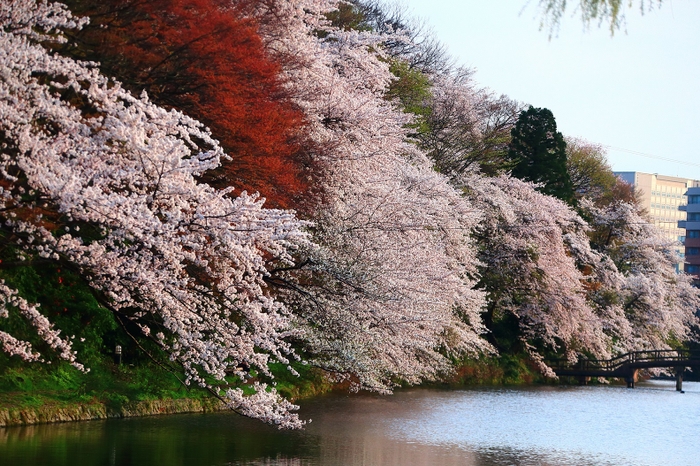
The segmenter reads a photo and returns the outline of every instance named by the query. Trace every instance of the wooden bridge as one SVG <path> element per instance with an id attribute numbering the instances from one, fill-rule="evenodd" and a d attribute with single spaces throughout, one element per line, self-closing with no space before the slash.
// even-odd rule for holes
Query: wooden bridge
<path id="1" fill-rule="evenodd" d="M 625 379 L 629 388 L 633 389 L 640 369 L 657 368 L 674 368 L 676 379 L 676 390 L 682 391 L 683 373 L 687 367 L 700 367 L 700 350 L 650 350 L 632 352 L 607 360 L 581 359 L 576 363 L 572 364 L 565 360 L 546 361 L 559 378 L 565 376 L 578 378 L 581 384 L 585 384 L 590 377 L 612 377 Z"/>

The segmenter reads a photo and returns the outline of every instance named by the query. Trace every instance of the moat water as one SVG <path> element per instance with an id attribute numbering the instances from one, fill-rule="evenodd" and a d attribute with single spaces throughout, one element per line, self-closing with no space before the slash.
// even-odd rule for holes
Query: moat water
<path id="1" fill-rule="evenodd" d="M 322 397 L 302 404 L 301 417 L 312 420 L 303 431 L 285 432 L 230 413 L 194 414 L 8 428 L 0 429 L 0 466 L 96 466 L 117 465 L 148 466 L 239 466 L 436 466 L 533 466 L 632 465 L 637 466 L 700 465 L 700 383 L 684 382 L 684 393 L 676 392 L 674 381 L 651 381 L 631 390 L 621 386 L 497 388 L 453 390 L 414 389 L 400 391 L 391 396 L 358 395 Z"/>

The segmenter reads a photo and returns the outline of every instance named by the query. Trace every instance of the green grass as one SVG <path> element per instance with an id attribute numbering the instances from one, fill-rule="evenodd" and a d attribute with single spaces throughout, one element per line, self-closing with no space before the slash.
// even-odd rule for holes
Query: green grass
<path id="1" fill-rule="evenodd" d="M 466 359 L 455 362 L 455 372 L 447 378 L 447 383 L 451 385 L 520 385 L 547 382 L 544 378 L 526 355 L 522 354 L 502 354 L 495 357 L 482 357 L 478 359 Z"/>
<path id="2" fill-rule="evenodd" d="M 186 388 L 171 374 L 156 366 L 145 364 L 137 366 L 117 365 L 108 360 L 92 365 L 90 372 L 84 373 L 65 363 L 47 365 L 37 364 L 13 365 L 9 366 L 0 364 L 0 406 L 16 408 L 30 408 L 48 404 L 70 404 L 99 402 L 104 403 L 113 408 L 117 408 L 129 402 L 162 399 L 178 399 L 182 398 L 201 399 L 209 397 L 209 393 L 197 387 Z M 0 360 L 8 358 L 0 356 Z"/>
<path id="3" fill-rule="evenodd" d="M 334 389 L 334 385 L 330 382 L 321 370 L 317 368 L 299 363 L 292 363 L 292 367 L 300 376 L 296 376 L 287 369 L 285 365 L 274 363 L 270 365 L 270 369 L 275 377 L 275 389 L 283 396 L 291 400 L 296 400 L 315 396 L 329 392 Z"/>

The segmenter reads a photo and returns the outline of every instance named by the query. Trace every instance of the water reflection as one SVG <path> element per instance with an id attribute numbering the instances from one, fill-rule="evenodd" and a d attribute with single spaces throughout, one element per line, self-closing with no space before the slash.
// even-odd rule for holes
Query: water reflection
<path id="1" fill-rule="evenodd" d="M 302 414 L 314 419 L 304 431 L 284 432 L 229 413 L 172 416 L 62 424 L 0 429 L 0 466 L 48 465 L 65 466 L 141 465 L 330 466 L 457 466 L 555 466 L 632 464 L 642 466 L 700 463 L 700 447 L 695 439 L 700 427 L 700 384 L 685 383 L 686 394 L 675 393 L 673 382 L 650 384 L 631 390 L 621 387 L 542 387 L 530 389 L 486 389 L 453 391 L 425 390 L 404 391 L 390 397 L 368 396 L 331 396 L 303 403 Z"/>

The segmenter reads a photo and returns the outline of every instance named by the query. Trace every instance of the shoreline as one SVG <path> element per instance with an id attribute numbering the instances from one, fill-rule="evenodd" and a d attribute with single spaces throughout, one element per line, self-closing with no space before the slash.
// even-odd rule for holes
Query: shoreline
<path id="1" fill-rule="evenodd" d="M 19 408 L 0 407 L 0 429 L 5 428 L 45 424 L 126 418 L 193 413 L 204 413 L 222 411 L 227 409 L 221 401 L 212 397 L 199 399 L 195 398 L 172 398 L 132 401 L 117 406 L 112 403 L 96 400 L 88 402 L 53 402 L 45 403 L 40 406 L 27 406 Z M 443 388 L 491 386 L 507 386 L 511 384 L 438 384 L 423 384 L 422 388 Z M 316 393 L 301 397 L 296 400 L 312 398 L 323 393 Z M 531 382 L 515 384 L 517 386 L 540 385 Z"/>
<path id="2" fill-rule="evenodd" d="M 140 417 L 162 415 L 221 411 L 226 409 L 219 399 L 196 399 L 182 398 L 180 399 L 169 399 L 132 401 L 116 407 L 97 401 L 86 403 L 46 404 L 36 407 L 12 408 L 0 408 L 0 428 L 17 427 L 41 424 L 111 419 L 118 418 Z"/>

